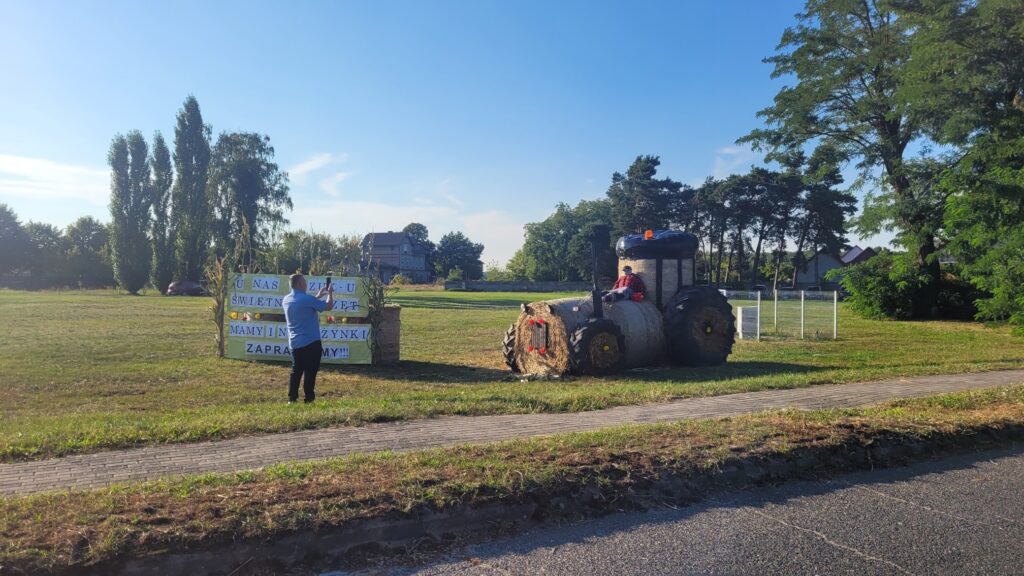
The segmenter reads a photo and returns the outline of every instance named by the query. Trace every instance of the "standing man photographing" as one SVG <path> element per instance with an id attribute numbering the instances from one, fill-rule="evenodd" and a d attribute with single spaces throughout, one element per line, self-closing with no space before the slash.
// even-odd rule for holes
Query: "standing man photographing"
<path id="1" fill-rule="evenodd" d="M 318 314 L 323 311 L 332 309 L 334 304 L 333 289 L 329 282 L 313 297 L 306 293 L 308 285 L 304 275 L 294 273 L 289 280 L 291 291 L 283 300 L 283 307 L 286 319 L 289 343 L 293 361 L 289 381 L 288 404 L 297 403 L 299 383 L 303 376 L 304 403 L 312 403 L 315 398 L 315 383 L 323 352 Z M 327 301 L 319 300 L 327 294 Z"/>

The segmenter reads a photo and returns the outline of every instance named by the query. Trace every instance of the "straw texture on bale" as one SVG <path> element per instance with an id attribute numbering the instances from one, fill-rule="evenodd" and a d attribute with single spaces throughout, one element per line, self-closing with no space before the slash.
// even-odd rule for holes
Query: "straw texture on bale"
<path id="1" fill-rule="evenodd" d="M 669 259 L 662 260 L 662 309 L 681 287 L 692 285 L 693 275 L 693 259 Z M 619 259 L 619 270 L 628 265 L 632 267 L 634 273 L 641 277 L 646 288 L 646 299 L 651 302 L 656 302 L 657 272 L 657 259 Z M 678 282 L 679 276 L 677 271 L 681 267 L 682 284 Z"/>
<path id="2" fill-rule="evenodd" d="M 401 307 L 397 305 L 386 305 L 384 308 L 378 335 L 374 336 L 376 340 L 376 347 L 374 351 L 373 364 L 380 365 L 397 364 L 400 360 Z"/>
<path id="3" fill-rule="evenodd" d="M 593 306 L 590 296 L 584 297 L 535 302 L 527 305 L 516 322 L 516 360 L 522 372 L 529 374 L 566 374 L 571 371 L 570 340 L 577 326 L 585 323 L 592 316 Z M 603 304 L 604 316 L 618 326 L 625 339 L 624 367 L 628 368 L 656 364 L 662 357 L 665 347 L 661 312 L 650 302 L 617 301 Z M 542 320 L 547 326 L 547 349 L 543 355 L 537 350 L 529 351 L 532 328 L 528 322 Z"/>

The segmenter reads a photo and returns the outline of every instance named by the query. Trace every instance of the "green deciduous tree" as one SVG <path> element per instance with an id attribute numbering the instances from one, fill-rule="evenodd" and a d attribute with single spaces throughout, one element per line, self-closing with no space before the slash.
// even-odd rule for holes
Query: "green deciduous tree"
<path id="1" fill-rule="evenodd" d="M 776 55 L 765 60 L 774 65 L 773 77 L 795 77 L 796 83 L 779 91 L 773 105 L 758 113 L 768 123 L 766 128 L 755 130 L 740 140 L 778 155 L 809 145 L 828 145 L 841 158 L 856 158 L 864 170 L 880 166 L 884 185 L 891 190 L 893 199 L 901 203 L 912 193 L 912 174 L 907 170 L 904 155 L 909 143 L 923 134 L 922 112 L 901 97 L 911 50 L 909 22 L 898 17 L 891 2 L 884 0 L 809 0 L 796 25 L 784 32 Z M 898 213 L 896 217 L 897 225 L 920 243 L 908 247 L 915 266 L 926 280 L 914 298 L 922 315 L 932 316 L 937 312 L 939 276 L 936 230 L 926 228 L 931 219 L 915 219 L 912 213 Z"/>
<path id="2" fill-rule="evenodd" d="M 967 277 L 975 286 L 986 293 L 981 295 L 976 303 L 980 318 L 994 320 L 1009 320 L 1024 327 L 1024 128 L 1016 138 L 1009 138 L 1005 127 L 977 139 L 964 158 L 945 175 L 942 186 L 951 193 L 945 222 L 950 239 L 950 249 L 960 262 Z"/>
<path id="3" fill-rule="evenodd" d="M 950 194 L 944 224 L 950 248 L 970 282 L 985 293 L 975 295 L 979 317 L 994 320 L 1009 319 L 1024 326 L 1024 136 L 1024 4 L 1017 0 L 902 0 L 901 15 L 915 30 L 911 41 L 912 57 L 901 96 L 923 112 L 929 137 L 943 144 L 957 147 L 960 156 L 942 175 L 938 193 Z"/>
<path id="4" fill-rule="evenodd" d="M 458 269 L 462 271 L 464 280 L 479 280 L 483 274 L 483 264 L 480 257 L 484 249 L 482 244 L 474 243 L 461 232 L 449 232 L 442 237 L 437 246 L 435 269 L 439 277 L 448 277 L 453 269 Z"/>
<path id="5" fill-rule="evenodd" d="M 148 147 L 141 132 L 131 131 L 125 136 L 118 135 L 113 139 L 107 159 L 111 168 L 111 242 L 114 274 L 118 285 L 130 293 L 136 294 L 148 281 L 151 255 L 149 239 L 150 209 L 152 199 L 150 189 L 150 172 L 148 160 Z"/>
<path id="6" fill-rule="evenodd" d="M 150 281 L 154 288 L 161 293 L 165 292 L 169 284 L 174 280 L 175 267 L 173 232 L 170 228 L 170 205 L 173 174 L 170 153 L 165 141 L 160 132 L 155 132 L 153 140 L 152 155 L 150 159 L 152 204 L 153 215 L 151 233 L 153 255 Z"/>
<path id="7" fill-rule="evenodd" d="M 0 275 L 6 274 L 22 266 L 25 262 L 29 255 L 30 243 L 23 227 L 19 221 L 14 211 L 5 204 L 0 204 L 0 244 L 3 248 L 0 252 Z"/>
<path id="8" fill-rule="evenodd" d="M 573 207 L 563 203 L 556 204 L 554 213 L 541 221 L 528 223 L 525 228 L 525 240 L 522 248 L 509 263 L 510 274 L 523 276 L 535 281 L 554 281 L 559 282 L 591 280 L 592 272 L 591 237 L 600 234 L 600 246 L 598 254 L 598 280 L 614 277 L 616 260 L 613 248 L 613 242 L 608 233 L 611 223 L 611 202 L 603 200 L 585 200 Z"/>
<path id="9" fill-rule="evenodd" d="M 425 265 L 429 275 L 432 275 L 435 268 L 436 254 L 436 246 L 429 238 L 429 232 L 427 227 L 420 223 L 411 223 L 402 229 L 409 235 L 412 242 L 420 247 L 424 251 Z"/>
<path id="10" fill-rule="evenodd" d="M 355 275 L 358 271 L 360 259 L 360 238 L 352 235 L 333 237 L 327 234 L 300 230 L 284 232 L 273 242 L 268 250 L 262 253 L 261 269 L 286 274 L 298 272 L 308 273 L 315 263 L 340 275 Z"/>
<path id="11" fill-rule="evenodd" d="M 522 249 L 527 261 L 526 275 L 533 281 L 566 281 L 578 279 L 576 268 L 572 265 L 569 255 L 569 244 L 579 232 L 579 227 L 572 209 L 568 204 L 558 203 L 553 214 L 541 222 L 526 224 L 525 229 L 525 241 Z"/>
<path id="12" fill-rule="evenodd" d="M 254 133 L 221 133 L 212 152 L 207 189 L 209 198 L 214 208 L 212 227 L 214 244 L 219 254 L 227 253 L 243 240 L 241 236 L 247 233 L 246 244 L 256 251 L 264 250 L 273 231 L 288 223 L 283 210 L 291 210 L 293 206 L 289 193 L 288 176 L 274 161 L 275 152 L 267 136 Z"/>
<path id="13" fill-rule="evenodd" d="M 524 274 L 533 281 L 569 281 L 590 280 L 592 275 L 591 237 L 599 229 L 601 236 L 600 250 L 598 254 L 598 279 L 614 278 L 617 260 L 613 248 L 614 241 L 608 234 L 612 219 L 612 203 L 608 200 L 600 199 L 591 201 L 582 201 L 574 207 L 560 202 L 553 213 L 543 221 L 527 224 L 525 228 L 525 241 L 522 249 L 509 265 L 511 272 Z"/>
<path id="14" fill-rule="evenodd" d="M 171 210 L 171 225 L 175 241 L 175 255 L 178 279 L 198 281 L 202 279 L 209 241 L 209 219 L 211 208 L 206 192 L 210 154 L 210 127 L 204 124 L 198 102 L 194 96 L 189 96 L 178 113 L 175 131 L 175 149 L 173 154 L 176 178 L 172 189 Z"/>
<path id="15" fill-rule="evenodd" d="M 69 280 L 70 284 L 83 288 L 109 287 L 114 284 L 113 268 L 110 253 L 108 227 L 92 217 L 81 217 L 66 228 L 65 233 L 66 240 Z"/>
<path id="16" fill-rule="evenodd" d="M 1024 110 L 1024 5 L 1018 0 L 900 0 L 896 3 L 901 18 L 913 32 L 910 38 L 911 55 L 898 96 L 919 111 L 921 121 L 932 140 L 948 144 L 968 144 L 995 131 L 1005 130 L 1018 123 Z"/>
<path id="17" fill-rule="evenodd" d="M 522 246 L 508 262 L 505 268 L 509 276 L 513 279 L 529 279 L 529 261 Z"/>
<path id="18" fill-rule="evenodd" d="M 66 253 L 67 254 L 66 239 L 61 230 L 52 225 L 43 223 L 30 222 L 24 227 L 31 246 L 28 258 L 24 268 L 30 275 L 30 287 L 39 289 L 43 288 L 65 286 L 69 281 Z"/>

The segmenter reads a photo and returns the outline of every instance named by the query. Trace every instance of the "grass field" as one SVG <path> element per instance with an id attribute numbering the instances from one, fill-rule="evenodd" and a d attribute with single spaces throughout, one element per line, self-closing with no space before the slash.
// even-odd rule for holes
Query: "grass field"
<path id="1" fill-rule="evenodd" d="M 318 382 L 318 402 L 309 406 L 285 405 L 287 366 L 216 359 L 205 299 L 124 296 L 107 291 L 46 293 L 0 291 L 0 460 L 16 460 L 151 443 L 196 441 L 252 433 L 452 414 L 480 414 L 591 410 L 616 405 L 656 402 L 671 398 L 866 380 L 894 376 L 975 371 L 1024 366 L 1024 342 L 1002 327 L 990 328 L 971 323 L 866 321 L 840 310 L 840 341 L 739 342 L 727 366 L 701 369 L 663 368 L 629 371 L 615 377 L 519 382 L 503 368 L 499 351 L 502 332 L 517 315 L 519 302 L 559 296 L 552 294 L 454 293 L 423 291 L 400 292 L 395 299 L 403 305 L 402 364 L 392 368 L 344 367 L 324 369 Z"/>

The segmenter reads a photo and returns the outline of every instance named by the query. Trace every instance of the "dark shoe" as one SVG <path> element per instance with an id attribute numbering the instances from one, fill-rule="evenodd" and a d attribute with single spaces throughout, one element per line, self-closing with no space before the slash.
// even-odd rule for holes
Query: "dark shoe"
<path id="1" fill-rule="evenodd" d="M 304 403 L 307 404 L 313 403 L 314 401 L 314 399 L 304 399 Z"/>

